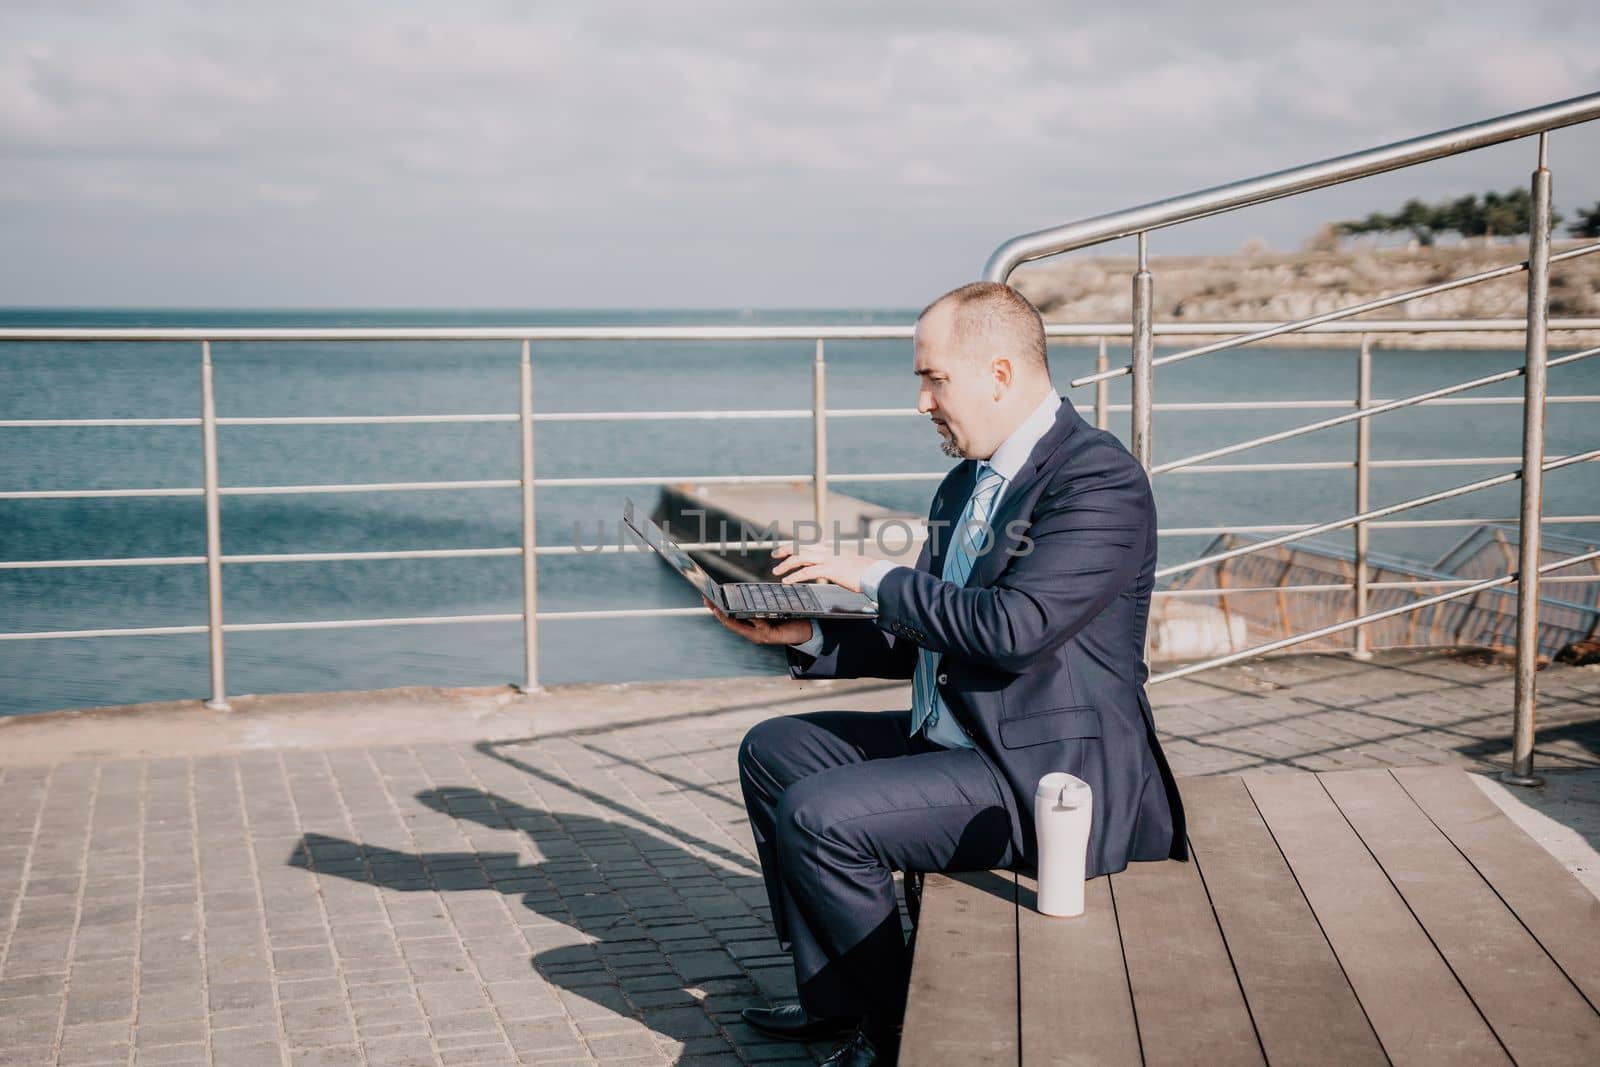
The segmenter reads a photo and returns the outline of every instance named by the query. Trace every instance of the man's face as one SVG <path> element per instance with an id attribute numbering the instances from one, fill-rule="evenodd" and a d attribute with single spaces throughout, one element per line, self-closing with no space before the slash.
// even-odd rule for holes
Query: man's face
<path id="1" fill-rule="evenodd" d="M 936 307 L 918 323 L 914 337 L 914 372 L 919 377 L 918 412 L 929 416 L 942 439 L 941 447 L 945 454 L 954 458 L 974 457 L 985 458 L 993 452 L 990 423 L 994 418 L 996 384 L 991 361 L 960 350 L 953 343 L 950 311 Z"/>

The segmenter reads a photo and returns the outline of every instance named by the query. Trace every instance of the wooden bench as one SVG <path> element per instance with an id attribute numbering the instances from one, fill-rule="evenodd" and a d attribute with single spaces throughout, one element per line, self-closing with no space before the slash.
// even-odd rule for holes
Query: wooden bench
<path id="1" fill-rule="evenodd" d="M 925 877 L 901 1057 L 902 1064 L 1223 1064 L 1600 1063 L 1600 901 L 1497 808 L 1459 768 L 1426 768 L 1183 779 L 1192 862 L 1139 863 L 1088 883 L 1086 914 L 1074 919 L 1048 918 L 1033 910 L 1034 883 L 1005 871 Z"/>

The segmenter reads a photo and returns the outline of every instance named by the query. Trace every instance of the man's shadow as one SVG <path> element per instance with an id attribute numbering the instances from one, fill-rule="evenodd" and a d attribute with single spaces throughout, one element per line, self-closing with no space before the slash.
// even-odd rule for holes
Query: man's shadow
<path id="1" fill-rule="evenodd" d="M 792 977 L 788 989 L 769 984 L 789 958 L 778 958 L 771 928 L 760 877 L 708 859 L 645 830 L 588 816 L 532 809 L 480 789 L 442 788 L 416 794 L 423 806 L 496 829 L 515 828 L 527 834 L 543 860 L 521 865 L 515 852 L 410 853 L 307 832 L 287 860 L 291 866 L 394 890 L 491 891 L 521 896 L 523 906 L 582 933 L 567 944 L 535 952 L 530 962 L 544 980 L 615 1012 L 636 1018 L 662 1037 L 682 1041 L 709 1035 L 704 1021 L 667 1008 L 695 1007 L 706 988 L 748 992 L 750 1005 L 792 994 Z M 644 1002 L 624 1002 L 609 976 L 618 970 L 614 960 L 652 960 L 651 948 L 667 957 L 628 995 Z M 724 945 L 725 941 L 750 946 L 745 958 L 759 960 L 768 979 L 757 993 L 751 974 Z M 703 932 L 705 920 L 749 915 L 761 921 L 735 933 Z M 664 1009 L 653 1019 L 651 1007 Z"/>

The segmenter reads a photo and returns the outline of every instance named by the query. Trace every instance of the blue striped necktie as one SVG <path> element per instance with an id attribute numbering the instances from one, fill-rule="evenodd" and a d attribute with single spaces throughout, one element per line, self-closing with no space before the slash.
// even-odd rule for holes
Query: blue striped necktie
<path id="1" fill-rule="evenodd" d="M 960 519 L 952 534 L 952 540 L 943 562 L 942 578 L 959 586 L 964 585 L 973 568 L 976 557 L 991 537 L 988 520 L 998 493 L 1006 481 L 1005 477 L 983 462 L 979 467 L 979 477 Z M 944 705 L 936 689 L 936 670 L 941 653 L 920 647 L 913 680 L 912 735 L 925 726 L 931 727 L 938 721 Z"/>

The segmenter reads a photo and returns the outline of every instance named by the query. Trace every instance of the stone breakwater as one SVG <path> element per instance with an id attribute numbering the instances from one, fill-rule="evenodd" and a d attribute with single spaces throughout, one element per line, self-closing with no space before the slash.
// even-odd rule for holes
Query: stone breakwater
<path id="1" fill-rule="evenodd" d="M 1503 244 L 1420 248 L 1367 248 L 1299 253 L 1247 252 L 1225 256 L 1158 257 L 1151 261 L 1157 322 L 1288 321 L 1300 319 L 1517 262 L 1526 257 L 1526 245 L 1509 242 Z M 1036 304 L 1049 322 L 1121 322 L 1130 318 L 1133 258 L 1068 258 L 1022 267 L 1011 281 Z M 1364 317 L 1388 319 L 1471 318 L 1522 318 L 1526 312 L 1527 275 L 1520 273 L 1418 299 Z M 1551 273 L 1551 317 L 1600 317 L 1600 253 L 1553 265 Z M 1518 348 L 1522 335 L 1504 333 L 1385 334 L 1384 347 L 1429 348 Z M 1600 344 L 1600 331 L 1554 334 L 1552 348 L 1588 347 Z M 1357 346 L 1357 334 L 1324 334 L 1315 343 L 1332 347 Z M 1305 347 L 1306 337 L 1293 335 L 1265 343 Z M 1557 252 L 1590 242 L 1557 240 L 1552 247 Z"/>

